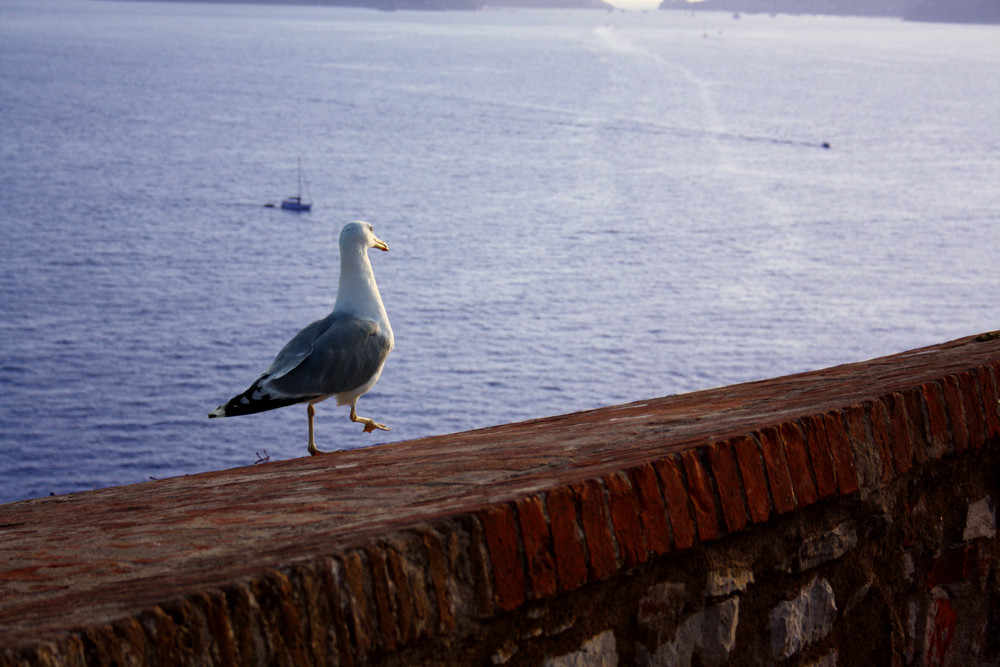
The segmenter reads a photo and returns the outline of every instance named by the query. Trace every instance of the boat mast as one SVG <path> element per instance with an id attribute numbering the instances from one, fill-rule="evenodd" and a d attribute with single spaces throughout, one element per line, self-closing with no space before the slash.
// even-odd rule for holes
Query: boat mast
<path id="1" fill-rule="evenodd" d="M 301 198 L 302 194 L 302 177 L 301 156 L 298 159 L 298 196 L 300 203 L 302 200 Z"/>

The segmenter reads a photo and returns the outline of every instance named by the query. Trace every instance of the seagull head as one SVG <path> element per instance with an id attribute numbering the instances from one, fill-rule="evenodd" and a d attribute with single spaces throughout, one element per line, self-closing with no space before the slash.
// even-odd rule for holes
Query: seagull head
<path id="1" fill-rule="evenodd" d="M 388 251 L 388 247 L 386 243 L 375 236 L 372 224 L 362 221 L 355 221 L 344 226 L 340 234 L 339 241 L 342 253 L 347 248 L 352 247 L 360 247 L 366 250 L 370 248 L 376 248 L 383 251 Z"/>
<path id="2" fill-rule="evenodd" d="M 389 252 L 389 246 L 381 239 L 375 236 L 375 228 L 368 223 L 361 220 L 347 223 L 340 232 L 340 250 L 342 254 L 345 249 L 353 247 L 367 250 L 370 248 L 377 248 L 386 252 Z"/>

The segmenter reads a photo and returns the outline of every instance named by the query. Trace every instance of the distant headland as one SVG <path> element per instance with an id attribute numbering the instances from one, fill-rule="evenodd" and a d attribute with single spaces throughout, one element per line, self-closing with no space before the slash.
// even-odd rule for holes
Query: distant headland
<path id="1" fill-rule="evenodd" d="M 818 14 L 852 16 L 874 16 L 897 17 L 914 21 L 978 23 L 1000 23 L 1000 2 L 996 0 L 702 0 L 695 2 L 684 0 L 664 0 L 658 8 L 673 10 L 721 11 L 741 13 L 802 14 Z"/>
<path id="2" fill-rule="evenodd" d="M 271 4 L 352 7 L 376 9 L 382 11 L 415 10 L 480 10 L 490 8 L 538 8 L 591 9 L 614 10 L 612 6 L 602 0 L 159 0 L 210 3 Z"/>

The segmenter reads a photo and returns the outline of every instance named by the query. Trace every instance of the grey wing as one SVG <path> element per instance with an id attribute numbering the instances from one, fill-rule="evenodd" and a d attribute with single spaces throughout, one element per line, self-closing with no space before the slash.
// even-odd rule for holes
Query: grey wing
<path id="1" fill-rule="evenodd" d="M 289 397 L 300 397 L 305 400 L 321 396 L 329 396 L 357 388 L 365 384 L 381 367 L 391 348 L 391 342 L 376 322 L 345 315 L 333 315 L 324 321 L 328 326 L 313 342 L 307 354 L 299 356 L 294 349 L 289 354 L 289 359 L 294 352 L 295 366 L 278 369 L 267 381 L 268 386 L 279 394 Z"/>
<path id="2" fill-rule="evenodd" d="M 330 326 L 336 315 L 332 314 L 324 318 L 311 323 L 296 334 L 279 352 L 270 365 L 261 375 L 261 379 L 268 377 L 272 379 L 279 378 L 296 368 L 312 351 L 314 343 Z"/>

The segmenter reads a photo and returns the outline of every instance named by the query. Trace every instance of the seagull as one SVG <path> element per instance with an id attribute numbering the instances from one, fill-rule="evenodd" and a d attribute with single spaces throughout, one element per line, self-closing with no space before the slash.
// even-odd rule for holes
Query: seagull
<path id="1" fill-rule="evenodd" d="M 344 226 L 339 237 L 340 271 L 337 295 L 333 311 L 325 317 L 305 327 L 284 346 L 267 369 L 244 391 L 209 413 L 210 418 L 251 414 L 300 403 L 307 403 L 308 427 L 308 450 L 311 455 L 328 453 L 316 447 L 314 439 L 315 404 L 335 396 L 338 405 L 350 405 L 350 421 L 364 424 L 364 432 L 369 433 L 376 429 L 388 431 L 390 427 L 356 414 L 357 400 L 373 387 L 379 378 L 388 355 L 393 348 L 394 338 L 374 276 L 367 252 L 371 247 L 388 252 L 387 244 L 375 236 L 372 225 L 357 220 Z"/>

